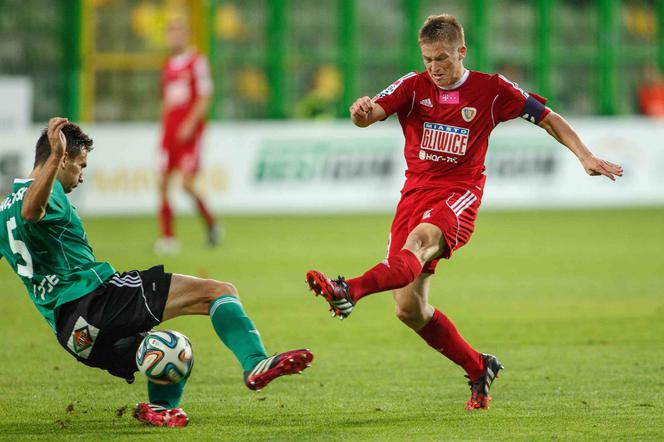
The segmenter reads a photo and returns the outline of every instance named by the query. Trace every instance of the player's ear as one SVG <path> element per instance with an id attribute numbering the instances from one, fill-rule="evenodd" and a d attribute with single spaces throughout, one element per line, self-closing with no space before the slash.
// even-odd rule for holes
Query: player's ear
<path id="1" fill-rule="evenodd" d="M 465 45 L 462 45 L 459 49 L 459 59 L 461 60 L 465 59 L 465 58 L 467 54 L 467 49 Z"/>
<path id="2" fill-rule="evenodd" d="M 65 151 L 65 152 L 61 160 L 60 167 L 61 169 L 65 169 L 69 161 L 69 156 L 68 152 Z"/>

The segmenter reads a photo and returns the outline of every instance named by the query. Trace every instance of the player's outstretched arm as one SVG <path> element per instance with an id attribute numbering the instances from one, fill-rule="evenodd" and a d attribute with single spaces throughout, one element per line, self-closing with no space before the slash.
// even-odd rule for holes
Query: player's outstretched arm
<path id="1" fill-rule="evenodd" d="M 623 176 L 623 170 L 621 166 L 599 158 L 594 156 L 592 152 L 587 148 L 571 125 L 561 116 L 555 112 L 551 111 L 538 125 L 543 128 L 560 143 L 564 145 L 575 154 L 588 174 L 592 176 L 603 175 L 614 181 L 616 176 Z"/>
<path id="2" fill-rule="evenodd" d="M 40 221 L 45 216 L 47 203 L 51 193 L 57 174 L 59 168 L 65 155 L 66 147 L 66 139 L 61 129 L 70 122 L 65 118 L 55 117 L 49 120 L 47 132 L 49 143 L 51 147 L 51 153 L 45 163 L 35 168 L 30 176 L 34 181 L 29 187 L 26 192 L 21 211 L 21 216 L 26 220 L 33 223 Z"/>
<path id="3" fill-rule="evenodd" d="M 382 107 L 374 102 L 367 96 L 359 98 L 353 103 L 349 109 L 352 122 L 359 127 L 366 127 L 378 121 L 386 118 L 387 114 Z"/>

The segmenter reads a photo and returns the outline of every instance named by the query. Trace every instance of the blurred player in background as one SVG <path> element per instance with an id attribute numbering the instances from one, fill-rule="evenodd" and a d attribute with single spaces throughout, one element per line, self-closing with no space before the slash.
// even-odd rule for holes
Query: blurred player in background
<path id="1" fill-rule="evenodd" d="M 549 134 L 575 154 L 588 175 L 603 175 L 613 180 L 622 174 L 622 167 L 595 157 L 565 120 L 545 106 L 545 98 L 524 92 L 514 83 L 499 75 L 491 75 L 466 69 L 463 63 L 466 53 L 463 28 L 453 15 L 438 15 L 427 18 L 419 34 L 419 43 L 426 71 L 407 73 L 372 99 L 366 96 L 356 100 L 349 109 L 354 125 L 365 127 L 396 113 L 405 135 L 406 179 L 391 227 L 387 258 L 360 276 L 346 281 L 343 277 L 333 280 L 312 269 L 306 276 L 310 289 L 326 298 L 333 314 L 344 319 L 364 296 L 393 289 L 397 317 L 416 332 L 425 342 L 464 369 L 469 379 L 471 394 L 466 409 L 489 408 L 489 387 L 503 366 L 495 356 L 478 352 L 467 343 L 449 319 L 428 302 L 429 283 L 440 258 L 449 259 L 453 252 L 469 242 L 485 185 L 484 164 L 490 134 L 498 123 L 520 117 L 545 129 Z"/>
<path id="2" fill-rule="evenodd" d="M 643 67 L 643 80 L 638 90 L 638 98 L 640 111 L 642 115 L 660 118 L 664 118 L 664 78 L 656 65 L 650 64 Z"/>
<path id="3" fill-rule="evenodd" d="M 171 253 L 179 251 L 179 244 L 174 235 L 173 222 L 174 217 L 172 205 L 169 198 L 169 187 L 173 172 L 177 171 L 181 173 L 183 189 L 194 201 L 207 229 L 207 242 L 211 247 L 219 243 L 220 228 L 195 185 L 195 181 L 200 165 L 202 139 L 213 88 L 208 61 L 205 56 L 199 53 L 189 45 L 189 31 L 185 18 L 179 17 L 170 21 L 167 26 L 167 43 L 171 54 L 162 71 L 163 128 L 161 152 L 160 211 L 161 237 L 155 245 L 155 252 L 160 253 Z"/>
<path id="4" fill-rule="evenodd" d="M 37 142 L 34 167 L 28 179 L 15 179 L 12 193 L 0 205 L 0 257 L 4 256 L 24 284 L 32 301 L 51 327 L 62 347 L 85 365 L 103 369 L 132 383 L 137 370 L 135 354 L 146 332 L 166 320 L 184 315 L 208 315 L 218 337 L 233 353 L 242 366 L 245 385 L 252 390 L 260 390 L 277 377 L 301 372 L 312 362 L 313 354 L 305 348 L 268 356 L 256 327 L 245 312 L 236 289 L 231 283 L 165 272 L 161 265 L 142 271 L 134 270 L 120 274 L 109 263 L 96 261 L 79 216 L 66 195 L 83 182 L 83 174 L 93 142 L 79 127 L 62 118 L 53 118 Z M 150 425 L 178 427 L 187 425 L 188 417 L 179 406 L 187 378 L 176 384 L 160 385 L 148 381 L 148 403 L 137 404 L 134 417 Z"/>

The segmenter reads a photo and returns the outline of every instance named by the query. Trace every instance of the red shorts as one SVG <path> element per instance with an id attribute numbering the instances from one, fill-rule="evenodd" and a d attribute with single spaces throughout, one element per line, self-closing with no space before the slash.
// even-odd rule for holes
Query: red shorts
<path id="1" fill-rule="evenodd" d="M 180 144 L 173 143 L 169 145 L 163 144 L 160 153 L 160 168 L 163 174 L 169 173 L 175 170 L 177 170 L 186 175 L 194 175 L 198 172 L 200 165 L 200 156 L 202 138 L 202 134 L 196 133 L 191 140 L 186 143 Z"/>
<path id="2" fill-rule="evenodd" d="M 388 257 L 395 255 L 402 249 L 410 232 L 421 223 L 430 223 L 440 228 L 447 246 L 443 255 L 426 263 L 423 268 L 422 273 L 434 273 L 439 259 L 442 258 L 449 259 L 454 251 L 466 244 L 469 240 L 474 230 L 474 224 L 481 201 L 482 193 L 477 187 L 459 184 L 446 187 L 419 189 L 409 191 L 401 196 L 391 228 L 388 246 Z"/>

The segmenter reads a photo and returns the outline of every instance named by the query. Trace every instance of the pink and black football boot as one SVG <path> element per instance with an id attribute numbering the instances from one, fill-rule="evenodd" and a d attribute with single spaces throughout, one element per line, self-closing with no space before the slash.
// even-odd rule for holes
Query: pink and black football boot
<path id="1" fill-rule="evenodd" d="M 311 365 L 314 357 L 312 352 L 307 349 L 301 349 L 297 350 L 293 350 L 278 354 L 264 359 L 257 364 L 252 370 L 245 372 L 244 377 L 246 386 L 252 390 L 259 391 L 269 384 L 274 379 L 281 376 L 295 374 L 299 374 Z"/>
<path id="2" fill-rule="evenodd" d="M 325 298 L 329 305 L 329 311 L 331 311 L 333 317 L 336 316 L 343 320 L 350 315 L 354 308 L 354 304 L 349 293 L 349 287 L 344 278 L 340 276 L 335 280 L 330 279 L 320 272 L 315 270 L 309 270 L 306 275 L 306 280 L 310 289 L 314 292 L 316 296 L 321 295 Z"/>
<path id="3" fill-rule="evenodd" d="M 471 396 L 466 405 L 466 410 L 484 409 L 488 409 L 491 398 L 489 391 L 491 385 L 494 379 L 498 377 L 498 372 L 504 368 L 499 360 L 495 356 L 488 354 L 482 354 L 485 365 L 485 369 L 483 373 L 478 379 L 469 381 L 468 383 L 471 391 Z"/>
<path id="4" fill-rule="evenodd" d="M 134 417 L 138 420 L 149 425 L 160 427 L 186 427 L 189 421 L 187 414 L 180 408 L 167 409 L 164 407 L 159 405 L 146 403 L 138 403 L 134 410 Z"/>

